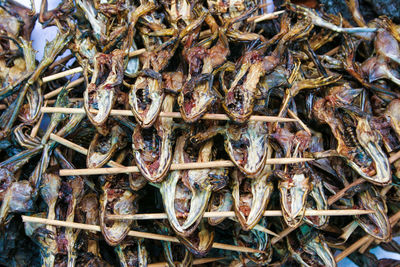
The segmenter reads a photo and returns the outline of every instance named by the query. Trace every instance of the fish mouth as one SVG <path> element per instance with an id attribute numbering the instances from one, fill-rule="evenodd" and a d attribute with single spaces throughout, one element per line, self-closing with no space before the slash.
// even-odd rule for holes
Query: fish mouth
<path id="1" fill-rule="evenodd" d="M 155 128 L 148 128 L 148 130 L 140 129 L 140 127 L 136 127 L 133 134 L 132 139 L 132 143 L 136 164 L 143 176 L 150 181 L 154 183 L 163 181 L 164 178 L 168 172 L 172 161 L 172 145 L 171 136 L 167 134 L 168 135 L 159 136 Z M 146 135 L 150 135 L 152 138 L 146 138 Z M 151 144 L 146 144 L 146 141 L 151 141 Z M 146 158 L 143 157 L 144 154 L 149 156 Z"/>
<path id="2" fill-rule="evenodd" d="M 222 106 L 225 111 L 230 118 L 237 123 L 241 124 L 247 122 L 252 113 L 254 106 L 255 98 L 254 94 L 249 90 L 245 86 L 248 75 L 251 68 L 251 64 L 243 64 L 240 69 L 236 74 L 230 84 L 230 88 L 228 89 L 226 88 L 226 96 L 222 102 Z M 224 82 L 222 86 L 227 87 Z M 232 73 L 232 71 L 227 71 L 228 73 Z M 222 75 L 225 77 L 225 74 Z"/>
<path id="3" fill-rule="evenodd" d="M 135 83 L 132 87 L 129 93 L 129 103 L 131 107 L 131 110 L 139 124 L 143 128 L 148 128 L 152 126 L 156 120 L 161 110 L 162 105 L 165 95 L 164 91 L 161 87 L 162 79 L 161 75 L 153 70 L 149 69 L 144 69 L 142 75 L 138 77 Z"/>
<path id="4" fill-rule="evenodd" d="M 228 116 L 238 123 L 245 123 L 250 117 L 253 112 L 255 99 L 254 100 L 254 95 L 249 92 L 245 91 L 245 89 L 241 86 L 237 86 L 230 91 L 227 95 L 222 104 L 223 107 Z"/>
<path id="5" fill-rule="evenodd" d="M 163 200 L 164 208 L 170 223 L 175 232 L 180 235 L 186 237 L 190 236 L 196 229 L 202 220 L 203 215 L 207 208 L 212 191 L 218 190 L 225 186 L 226 172 L 224 169 L 195 169 L 191 170 L 180 170 L 172 171 L 166 180 L 161 184 L 160 191 Z M 184 149 L 186 143 L 189 139 L 188 135 L 178 137 L 174 155 L 174 162 L 185 162 Z M 212 159 L 213 153 L 213 141 L 207 141 L 199 150 L 197 162 L 208 162 Z"/>
<path id="6" fill-rule="evenodd" d="M 270 263 L 272 259 L 272 249 L 271 240 L 267 234 L 261 231 L 253 229 L 248 231 L 240 230 L 236 239 L 237 245 L 245 247 L 250 247 L 256 249 L 260 251 L 259 253 L 245 253 L 246 258 L 248 258 L 252 261 L 259 265 L 264 265 Z M 260 222 L 261 227 L 267 227 L 266 219 L 264 218 Z"/>
<path id="7" fill-rule="evenodd" d="M 217 98 L 212 88 L 213 80 L 213 74 L 201 74 L 197 76 L 192 78 L 183 85 L 183 89 L 178 97 L 178 103 L 180 106 L 180 111 L 185 122 L 192 123 L 196 121 L 201 118 L 204 114 L 216 100 Z"/>
<path id="8" fill-rule="evenodd" d="M 250 183 L 251 185 L 251 203 L 248 203 L 247 208 L 243 210 L 241 207 L 241 196 L 240 192 L 241 184 L 240 179 L 237 175 L 243 175 L 237 173 L 234 175 L 236 178 L 234 187 L 232 193 L 235 213 L 241 226 L 243 230 L 248 231 L 250 230 L 260 221 L 267 206 L 271 195 L 273 191 L 273 184 L 268 180 L 271 174 L 272 173 L 264 173 L 255 178 L 252 178 Z M 249 179 L 248 177 L 243 179 Z"/>
<path id="9" fill-rule="evenodd" d="M 251 124 L 252 126 L 249 125 L 245 132 L 239 129 L 239 136 L 236 136 L 236 128 L 231 134 L 227 133 L 225 141 L 225 149 L 231 159 L 234 163 L 239 169 L 241 171 L 248 176 L 255 177 L 260 174 L 262 170 L 265 165 L 268 149 L 268 136 L 266 131 L 257 131 L 260 129 L 255 129 L 252 132 L 253 126 L 258 128 L 258 124 Z"/>
<path id="10" fill-rule="evenodd" d="M 126 146 L 125 133 L 122 128 L 118 126 L 113 126 L 110 135 L 104 137 L 98 133 L 97 133 L 94 138 L 91 142 L 88 150 L 86 162 L 88 168 L 99 168 L 105 165 L 109 161 L 116 151 Z"/>
<path id="11" fill-rule="evenodd" d="M 357 138 L 367 154 L 372 160 L 375 167 L 376 175 L 369 175 L 365 173 L 362 169 L 357 166 L 357 170 L 360 175 L 369 181 L 375 184 L 380 185 L 386 185 L 391 183 L 392 178 L 390 164 L 388 159 L 386 155 L 378 144 L 378 140 L 377 133 L 373 134 L 369 124 L 366 119 L 359 119 L 356 130 Z"/>
<path id="12" fill-rule="evenodd" d="M 371 128 L 368 117 L 364 116 L 364 113 L 359 115 L 357 110 L 350 106 L 338 108 L 339 113 L 338 117 L 324 119 L 330 126 L 338 143 L 336 156 L 342 157 L 350 167 L 356 171 L 360 176 L 372 183 L 378 185 L 386 185 L 391 183 L 392 178 L 390 164 L 388 159 L 379 144 L 381 137 L 379 133 Z"/>
<path id="13" fill-rule="evenodd" d="M 91 88 L 84 91 L 84 108 L 89 119 L 94 125 L 99 127 L 103 126 L 106 122 L 111 112 L 113 106 L 116 100 L 114 91 L 110 90 L 104 90 L 98 89 L 92 93 L 88 93 Z M 89 84 L 88 88 L 91 86 Z"/>
<path id="14" fill-rule="evenodd" d="M 94 62 L 95 67 L 91 81 L 84 92 L 84 108 L 89 119 L 97 128 L 102 128 L 106 122 L 116 100 L 115 90 L 122 82 L 124 71 L 124 66 L 123 61 L 125 53 L 121 50 L 116 50 L 109 55 L 98 53 L 96 56 Z M 103 131 L 105 132 L 108 130 L 104 127 Z"/>
<path id="15" fill-rule="evenodd" d="M 214 241 L 215 232 L 207 227 L 206 222 L 202 221 L 199 226 L 193 234 L 187 237 L 179 236 L 178 234 L 178 239 L 183 243 L 188 250 L 196 256 L 201 257 L 205 256 L 212 247 L 212 245 Z"/>
<path id="16" fill-rule="evenodd" d="M 238 143 L 242 142 L 236 142 L 232 140 L 226 139 L 225 146 L 229 156 L 234 163 L 240 170 L 242 172 L 248 176 L 253 177 L 260 173 L 265 164 L 267 152 L 266 154 L 266 145 L 265 149 L 261 150 L 260 147 L 254 147 L 253 144 L 250 144 L 249 147 L 244 148 L 240 148 L 240 150 L 233 148 L 236 147 L 243 147 Z M 263 155 L 259 158 L 259 151 Z"/>
<path id="17" fill-rule="evenodd" d="M 295 256 L 296 261 L 307 266 L 314 264 L 317 266 L 337 266 L 335 259 L 327 243 L 316 233 L 312 233 L 308 240 L 304 240 L 305 244 L 301 245 L 297 242 L 293 242 L 293 239 L 301 239 L 302 237 L 292 237 L 288 239 L 289 249 Z M 301 246 L 305 246 L 302 249 Z"/>
<path id="18" fill-rule="evenodd" d="M 233 198 L 231 192 L 227 189 L 223 189 L 221 190 L 213 193 L 211 196 L 209 207 L 209 211 L 213 212 L 214 211 L 231 211 L 233 203 Z M 217 218 L 209 217 L 208 220 L 208 224 L 212 225 L 213 226 L 217 225 L 222 222 L 225 218 Z"/>
<path id="19" fill-rule="evenodd" d="M 373 210 L 376 212 L 369 214 L 356 216 L 357 221 L 364 230 L 366 232 L 375 238 L 384 241 L 389 239 L 391 235 L 391 226 L 389 220 L 387 216 L 387 207 L 386 203 L 380 196 L 378 191 L 373 187 L 375 186 L 370 186 L 368 189 L 358 195 L 357 200 L 358 204 L 362 209 L 369 210 Z"/>
<path id="20" fill-rule="evenodd" d="M 211 190 L 202 190 L 198 192 L 191 191 L 190 209 L 188 213 L 185 217 L 184 221 L 178 219 L 176 212 L 175 205 L 175 198 L 176 192 L 178 185 L 179 180 L 182 179 L 182 175 L 183 175 L 181 171 L 172 171 L 169 178 L 163 182 L 160 188 L 160 192 L 162 196 L 163 200 L 164 208 L 168 217 L 170 223 L 175 232 L 182 236 L 187 237 L 191 235 L 195 231 L 197 227 L 200 223 L 203 215 L 207 207 L 208 201 L 211 195 Z"/>
<path id="21" fill-rule="evenodd" d="M 328 209 L 328 205 L 326 196 L 324 191 L 322 182 L 317 178 L 313 177 L 313 186 L 306 204 L 306 208 L 309 209 L 320 210 L 324 210 Z M 325 225 L 327 224 L 329 220 L 329 216 L 305 216 L 304 221 L 308 224 L 320 229 Z"/>
<path id="22" fill-rule="evenodd" d="M 379 133 L 371 129 L 367 118 L 357 116 L 351 119 L 356 122 L 355 130 L 347 136 L 342 135 L 338 149 L 339 155 L 345 159 L 348 165 L 354 169 L 360 176 L 372 183 L 378 185 L 386 185 L 392 182 L 391 170 L 389 161 L 386 155 L 378 144 L 380 139 Z M 355 143 L 353 150 L 349 152 L 346 143 L 350 139 L 355 139 L 355 141 L 349 141 Z"/>
<path id="23" fill-rule="evenodd" d="M 100 204 L 101 208 L 100 213 L 100 225 L 102 233 L 106 241 L 109 245 L 114 246 L 118 245 L 126 236 L 130 230 L 131 220 L 122 220 L 112 221 L 110 226 L 106 217 L 108 212 L 107 212 L 109 205 L 112 205 L 112 208 L 115 214 L 122 215 L 133 214 L 137 212 L 137 208 L 135 207 L 134 202 L 137 196 L 133 194 L 128 190 L 112 189 L 106 189 L 100 199 Z M 112 203 L 107 199 L 111 196 L 112 198 L 115 193 L 119 196 L 117 200 Z"/>
<path id="24" fill-rule="evenodd" d="M 298 174 L 294 174 L 290 180 L 280 180 L 278 186 L 280 193 L 281 206 L 283 214 L 283 218 L 289 227 L 297 227 L 302 221 L 304 217 L 306 208 L 305 204 L 310 190 L 309 182 L 309 178 L 306 178 L 304 174 L 300 173 Z"/>

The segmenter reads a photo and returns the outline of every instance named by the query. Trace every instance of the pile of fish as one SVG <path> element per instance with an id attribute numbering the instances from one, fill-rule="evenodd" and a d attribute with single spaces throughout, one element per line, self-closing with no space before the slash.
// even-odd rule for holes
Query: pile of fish
<path id="1" fill-rule="evenodd" d="M 53 10 L 47 9 L 47 0 L 43 0 L 39 11 L 22 6 L 11 0 L 1 0 L 0 6 L 0 265 L 11 266 L 144 266 L 162 261 L 171 266 L 190 266 L 202 257 L 217 257 L 221 259 L 207 265 L 229 266 L 336 266 L 335 255 L 363 237 L 372 236 L 373 240 L 348 257 L 359 266 L 399 266 L 400 261 L 378 258 L 368 250 L 377 246 L 400 254 L 400 247 L 392 238 L 400 234 L 400 227 L 390 217 L 400 211 L 400 157 L 396 154 L 400 149 L 400 27 L 387 16 L 363 17 L 357 0 L 346 0 L 349 17 L 325 13 L 321 5 L 314 9 L 298 3 L 257 0 L 167 0 L 64 0 Z M 43 59 L 37 61 L 30 36 L 37 19 L 43 27 L 56 27 L 58 31 L 54 39 L 46 44 Z M 60 176 L 60 170 L 136 166 L 140 172 L 78 176 Z M 22 221 L 21 215 L 100 226 L 101 232 Z M 373 210 L 370 214 L 354 216 L 307 216 L 306 210 L 339 210 L 344 209 Z M 235 167 L 170 169 L 172 164 L 203 163 L 230 159 Z M 130 230 L 176 236 L 180 243 L 132 237 L 127 234 Z M 131 215 L 143 213 L 166 213 L 168 220 L 150 220 L 112 219 L 109 215 Z M 211 248 L 215 242 L 257 249 L 258 253 L 245 253 Z M 45 82 L 43 78 L 81 66 L 82 73 Z M 54 134 L 88 150 L 84 155 L 55 141 Z M 313 160 L 289 164 L 269 164 L 268 160 L 278 158 L 309 158 Z M 43 106 L 80 109 L 85 112 L 45 113 L 41 111 Z M 203 217 L 204 213 L 234 211 L 235 217 Z M 263 217 L 265 210 L 281 210 L 283 217 Z M 266 117 L 292 118 L 286 122 L 261 120 Z M 131 110 L 130 116 L 113 115 L 113 110 Z M 211 114 L 227 115 L 229 120 L 205 118 Z"/>

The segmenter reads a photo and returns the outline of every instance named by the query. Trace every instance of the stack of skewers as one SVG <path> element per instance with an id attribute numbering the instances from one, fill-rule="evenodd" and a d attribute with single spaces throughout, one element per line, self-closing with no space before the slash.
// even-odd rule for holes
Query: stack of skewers
<path id="1" fill-rule="evenodd" d="M 334 266 L 347 256 L 358 265 L 399 265 L 397 260 L 379 260 L 368 250 L 377 246 L 400 254 L 400 247 L 391 239 L 399 233 L 400 193 L 400 84 L 400 27 L 388 17 L 363 18 L 357 0 L 347 0 L 350 19 L 289 2 L 240 1 L 64 0 L 53 10 L 47 10 L 47 1 L 43 0 L 39 13 L 11 1 L 0 2 L 0 63 L 2 84 L 0 92 L 0 265 L 81 266 L 189 266 L 198 264 L 218 266 L 300 265 L 313 266 Z M 45 27 L 58 27 L 57 36 L 46 45 L 43 60 L 35 61 L 36 51 L 32 48 L 31 33 L 37 19 Z"/>

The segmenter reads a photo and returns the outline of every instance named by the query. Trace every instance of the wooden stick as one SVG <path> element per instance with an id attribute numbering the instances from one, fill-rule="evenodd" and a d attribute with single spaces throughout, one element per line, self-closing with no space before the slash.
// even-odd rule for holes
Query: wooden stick
<path id="1" fill-rule="evenodd" d="M 73 108 L 51 107 L 42 107 L 41 111 L 44 113 L 54 113 L 77 114 L 85 114 L 85 110 L 82 108 Z M 248 119 L 253 121 L 274 122 L 295 122 L 296 119 L 276 117 L 274 116 L 265 116 L 253 115 Z M 226 114 L 206 114 L 200 119 L 213 120 L 231 120 Z M 111 110 L 110 115 L 115 116 L 134 116 L 131 110 Z M 178 118 L 182 118 L 181 113 L 177 112 L 160 112 L 159 116 L 162 117 Z"/>
<path id="2" fill-rule="evenodd" d="M 42 79 L 43 83 L 44 83 L 61 78 L 63 78 L 63 77 L 77 73 L 79 73 L 83 71 L 83 68 L 81 67 L 78 67 L 62 72 L 52 75 L 45 77 Z M 129 52 L 129 57 L 134 57 L 146 52 L 146 49 L 143 48 L 132 52 Z"/>
<path id="3" fill-rule="evenodd" d="M 340 48 L 340 46 L 338 46 L 332 49 L 326 53 L 325 54 L 325 55 L 330 56 L 332 56 L 338 52 Z"/>
<path id="4" fill-rule="evenodd" d="M 139 172 L 139 169 L 135 166 L 126 167 L 112 161 L 109 161 L 108 164 L 116 167 L 110 168 L 79 169 L 60 169 L 60 176 L 92 175 L 109 174 L 132 173 Z M 196 169 L 211 168 L 218 168 L 233 167 L 235 166 L 233 162 L 228 160 L 222 160 L 218 161 L 204 162 L 200 163 L 196 162 L 192 163 L 176 164 L 172 164 L 170 169 L 173 170 Z M 57 142 L 82 154 L 87 155 L 87 149 L 84 148 L 72 142 L 54 134 L 50 134 L 50 139 Z M 265 164 L 288 164 L 311 161 L 315 159 L 309 158 L 275 158 L 273 159 L 267 159 Z"/>
<path id="5" fill-rule="evenodd" d="M 53 97 L 58 95 L 61 91 L 63 88 L 64 87 L 60 87 L 44 95 L 44 99 L 49 99 Z M 68 84 L 66 88 L 69 89 L 77 86 L 84 82 L 84 78 L 82 77 L 72 81 L 72 82 Z M 45 112 L 41 111 L 44 113 L 47 113 Z"/>
<path id="6" fill-rule="evenodd" d="M 194 259 L 192 263 L 194 265 L 199 265 L 214 262 L 226 259 L 225 257 L 217 257 L 215 258 L 206 258 Z M 149 264 L 146 266 L 151 267 L 167 267 L 169 266 L 167 262 L 161 262 L 159 263 L 155 263 Z"/>
<path id="7" fill-rule="evenodd" d="M 364 236 L 364 237 L 360 239 L 349 247 L 347 248 L 336 256 L 335 259 L 336 263 L 340 262 L 342 260 L 359 248 L 362 245 L 366 242 L 368 242 L 370 236 Z"/>
<path id="8" fill-rule="evenodd" d="M 366 253 L 365 252 L 369 247 L 375 240 L 373 237 L 372 239 L 370 239 L 364 244 L 362 246 L 359 250 L 360 253 L 362 254 Z M 368 234 L 367 235 L 368 237 Z"/>
<path id="9" fill-rule="evenodd" d="M 88 150 L 70 141 L 59 136 L 54 134 L 50 134 L 50 139 L 59 143 L 75 151 L 84 155 L 87 155 Z M 110 160 L 111 161 L 107 162 L 107 165 L 114 167 L 124 167 L 124 166 L 114 161 Z"/>
<path id="10" fill-rule="evenodd" d="M 75 56 L 72 54 L 66 56 L 65 57 L 53 62 L 53 63 L 47 68 L 51 70 L 52 69 L 61 64 L 63 64 L 67 62 Z"/>
<path id="11" fill-rule="evenodd" d="M 247 22 L 251 22 L 254 21 L 254 23 L 258 23 L 267 20 L 269 20 L 277 18 L 278 16 L 279 15 L 285 12 L 285 10 L 280 10 L 282 11 L 277 11 L 272 13 L 268 13 L 263 15 L 251 17 L 247 19 Z"/>
<path id="12" fill-rule="evenodd" d="M 126 167 L 119 164 L 113 161 L 109 161 L 108 164 L 114 168 L 81 169 L 64 169 L 60 170 L 60 176 L 62 172 L 63 176 L 73 176 L 78 174 L 71 175 L 69 171 L 76 171 L 84 173 L 91 173 L 86 175 L 108 174 L 129 173 L 139 172 L 139 169 L 135 166 Z M 211 161 L 213 162 L 194 163 L 172 164 L 170 169 L 172 170 L 195 169 L 210 168 L 214 168 L 235 167 L 234 163 L 230 161 Z M 87 155 L 87 149 L 84 148 L 68 140 L 54 134 L 50 134 L 50 139 L 57 142 L 82 154 Z M 274 159 L 267 159 L 265 164 L 290 164 L 294 163 L 312 161 L 312 158 L 276 158 Z"/>
<path id="13" fill-rule="evenodd" d="M 394 163 L 396 161 L 400 159 L 400 149 L 399 151 L 391 155 L 389 159 L 390 163 Z"/>
<path id="14" fill-rule="evenodd" d="M 140 170 L 135 166 L 130 166 L 128 167 L 102 168 L 84 169 L 62 169 L 59 171 L 59 175 L 62 176 L 91 175 L 115 174 L 124 173 L 136 173 Z M 185 163 L 177 164 L 171 164 L 170 170 L 176 170 L 199 169 L 224 168 L 235 167 L 234 162 L 227 160 L 216 160 L 218 161 L 202 162 Z M 311 158 L 274 158 L 272 159 L 267 159 L 265 164 L 273 165 L 278 164 L 293 164 L 301 162 L 305 162 L 315 160 Z"/>
<path id="15" fill-rule="evenodd" d="M 329 207 L 331 205 L 343 197 L 347 191 L 349 189 L 356 186 L 361 184 L 365 182 L 365 179 L 361 178 L 358 178 L 353 182 L 342 189 L 328 199 L 328 203 Z"/>
<path id="16" fill-rule="evenodd" d="M 257 224 L 252 228 L 255 230 L 266 233 L 269 235 L 274 236 L 279 236 L 276 233 L 263 226 L 259 224 Z M 238 221 L 236 217 L 229 217 L 229 220 L 231 220 L 235 222 L 239 222 Z"/>
<path id="17" fill-rule="evenodd" d="M 83 68 L 81 67 L 77 67 L 72 69 L 71 69 L 55 74 L 45 77 L 42 79 L 43 83 L 47 83 L 47 82 L 55 80 L 70 75 L 77 73 L 79 73 L 83 71 Z"/>
<path id="18" fill-rule="evenodd" d="M 308 127 L 303 121 L 298 118 L 298 117 L 292 110 L 288 109 L 288 112 L 289 116 L 296 120 L 305 131 L 311 135 L 312 135 L 311 131 Z"/>
<path id="19" fill-rule="evenodd" d="M 280 232 L 278 237 L 275 237 L 271 239 L 271 244 L 275 244 L 291 233 L 293 231 L 299 227 L 288 227 L 286 228 L 281 232 Z M 302 222 L 301 225 L 303 224 Z"/>
<path id="20" fill-rule="evenodd" d="M 60 170 L 60 175 L 62 174 L 66 176 L 73 176 L 78 174 L 71 175 L 69 171 L 76 171 L 84 173 L 91 173 L 86 175 L 109 174 L 128 173 L 140 172 L 136 166 L 126 167 L 119 164 L 113 161 L 109 161 L 107 165 L 113 166 L 113 168 L 82 169 L 64 169 Z M 235 167 L 234 163 L 230 161 L 213 161 L 211 162 L 196 163 L 174 164 L 171 165 L 171 170 L 177 170 L 197 168 L 208 168 Z M 87 155 L 87 149 L 84 148 L 68 140 L 54 134 L 50 134 L 50 139 L 57 142 L 82 154 Z M 276 158 L 274 159 L 267 159 L 265 164 L 290 164 L 294 163 L 312 161 L 312 158 Z"/>
<path id="21" fill-rule="evenodd" d="M 146 50 L 145 48 L 141 48 L 143 49 L 134 50 L 136 51 L 129 52 L 128 56 L 129 58 L 137 56 L 142 54 L 147 51 Z"/>
<path id="22" fill-rule="evenodd" d="M 371 210 L 344 209 L 346 210 L 306 210 L 305 216 L 339 216 L 360 215 L 369 214 L 375 212 Z M 117 220 L 145 220 L 164 219 L 168 219 L 167 214 L 165 213 L 151 213 L 149 214 L 144 214 L 122 215 L 108 215 L 106 219 Z M 223 212 L 205 212 L 202 218 L 213 218 L 232 217 L 236 216 L 234 211 L 225 211 Z M 265 217 L 274 217 L 283 216 L 282 210 L 266 210 L 263 215 Z"/>
<path id="23" fill-rule="evenodd" d="M 80 146 L 70 141 L 59 136 L 55 134 L 50 134 L 50 139 L 59 143 L 69 148 L 70 148 L 75 151 L 84 155 L 87 155 L 88 150 L 87 149 Z"/>
<path id="24" fill-rule="evenodd" d="M 91 231 L 95 231 L 99 232 L 101 231 L 100 226 L 96 225 L 83 224 L 81 223 L 68 222 L 43 218 L 21 215 L 23 222 L 37 223 L 56 226 L 73 228 Z M 128 232 L 128 236 L 140 238 L 144 238 L 156 240 L 180 243 L 176 237 L 157 234 L 137 231 L 132 231 L 132 230 Z M 261 251 L 255 249 L 244 247 L 220 243 L 214 243 L 212 247 L 215 248 L 234 251 L 250 253 L 260 253 Z"/>
<path id="25" fill-rule="evenodd" d="M 367 235 L 365 236 L 354 243 L 350 246 L 344 250 L 339 254 L 335 257 L 336 262 L 338 262 L 342 260 L 355 251 L 360 247 L 366 243 L 370 240 L 375 238 L 369 235 Z M 391 216 L 389 220 L 391 224 L 391 228 L 392 226 L 393 228 L 400 219 L 400 211 L 395 214 Z"/>

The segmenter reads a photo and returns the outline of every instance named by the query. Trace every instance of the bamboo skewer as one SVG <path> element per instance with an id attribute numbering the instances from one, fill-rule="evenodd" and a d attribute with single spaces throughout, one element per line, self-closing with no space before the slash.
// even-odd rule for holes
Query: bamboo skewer
<path id="1" fill-rule="evenodd" d="M 326 53 L 324 54 L 328 56 L 332 56 L 334 55 L 339 51 L 340 47 L 341 46 L 338 46 L 332 49 Z"/>
<path id="2" fill-rule="evenodd" d="M 59 175 L 62 176 L 89 175 L 117 174 L 124 173 L 135 173 L 139 172 L 138 167 L 134 166 L 127 167 L 100 168 L 84 169 L 62 169 L 59 171 Z M 227 160 L 217 160 L 219 161 L 201 162 L 186 163 L 176 164 L 171 164 L 170 170 L 178 170 L 199 169 L 224 168 L 235 167 L 234 162 Z M 307 162 L 315 159 L 309 158 L 274 158 L 272 159 L 267 159 L 265 164 L 273 165 L 276 164 L 293 164 L 303 162 Z"/>
<path id="3" fill-rule="evenodd" d="M 44 95 L 44 99 L 49 99 L 58 95 L 64 87 L 60 87 Z M 66 87 L 66 89 L 69 89 L 77 86 L 84 82 L 84 78 L 79 78 L 74 81 L 70 82 Z"/>
<path id="4" fill-rule="evenodd" d="M 135 51 L 129 52 L 128 56 L 129 58 L 137 56 L 142 54 L 147 51 L 146 50 L 145 48 L 141 48 L 143 49 L 139 49 Z"/>
<path id="5" fill-rule="evenodd" d="M 369 210 L 346 209 L 344 210 L 306 210 L 305 216 L 338 216 L 357 215 L 361 215 L 373 213 L 375 211 Z M 144 214 L 122 215 L 108 215 L 106 219 L 115 220 L 143 220 L 164 219 L 168 219 L 167 214 L 165 213 L 150 213 L 148 214 Z M 234 217 L 236 216 L 234 211 L 225 211 L 223 212 L 205 212 L 202 218 L 213 218 Z M 265 217 L 276 217 L 283 216 L 282 210 L 266 210 L 263 215 Z"/>
<path id="6" fill-rule="evenodd" d="M 361 210 L 352 210 L 306 210 L 306 216 L 332 216 L 355 215 L 359 215 L 371 213 L 373 211 Z M 167 215 L 164 213 L 156 213 L 152 214 L 146 214 L 124 215 L 113 215 L 109 216 L 109 219 L 128 219 L 135 220 L 158 219 L 167 219 Z M 82 154 L 87 155 L 87 149 L 84 148 L 76 144 L 54 134 L 50 134 L 50 139 L 70 148 Z M 204 215 L 205 218 L 212 217 L 235 217 L 235 214 L 232 210 L 227 212 L 206 212 Z M 266 211 L 263 216 L 282 216 L 282 212 L 278 210 L 274 211 Z M 109 165 L 118 163 L 110 161 Z M 67 171 L 65 170 L 59 170 L 62 171 Z M 75 169 L 70 171 L 77 170 Z"/>
<path id="7" fill-rule="evenodd" d="M 392 163 L 393 163 L 400 159 L 400 150 L 398 151 L 397 152 L 392 154 L 389 159 L 389 162 Z"/>
<path id="8" fill-rule="evenodd" d="M 90 175 L 109 174 L 130 173 L 139 172 L 139 169 L 135 166 L 126 167 L 119 164 L 113 161 L 109 161 L 108 164 L 114 168 L 104 168 L 82 169 L 60 169 L 60 176 Z M 228 160 L 222 160 L 220 161 L 216 161 L 197 163 L 172 164 L 170 169 L 173 170 L 196 169 L 207 168 L 216 168 L 235 167 L 234 163 Z M 87 155 L 87 149 L 84 148 L 68 140 L 54 134 L 50 134 L 50 139 L 57 142 L 82 154 Z M 274 159 L 267 159 L 266 164 L 288 164 L 311 161 L 314 159 L 310 158 L 276 158 Z"/>
<path id="9" fill-rule="evenodd" d="M 81 67 L 77 67 L 69 70 L 45 77 L 42 79 L 43 83 L 44 83 L 58 79 L 70 75 L 77 73 L 79 73 L 83 71 L 83 68 Z M 144 53 L 147 51 L 143 48 L 132 52 L 129 52 L 129 57 L 134 57 Z"/>
<path id="10" fill-rule="evenodd" d="M 298 117 L 292 110 L 288 109 L 287 111 L 288 111 L 289 116 L 296 120 L 305 131 L 311 135 L 312 135 L 312 132 L 311 131 L 305 123 L 299 118 Z"/>
<path id="11" fill-rule="evenodd" d="M 85 114 L 85 110 L 82 108 L 74 108 L 52 107 L 42 107 L 41 112 L 46 113 L 54 113 L 77 114 Z M 248 119 L 253 121 L 274 122 L 296 122 L 296 119 L 286 118 L 271 116 L 265 116 L 253 115 Z M 225 114 L 206 114 L 200 119 L 213 120 L 230 120 L 229 116 Z M 110 115 L 113 116 L 134 116 L 131 110 L 111 110 Z M 181 113 L 177 112 L 160 112 L 159 116 L 162 117 L 178 118 L 182 118 Z M 95 112 L 95 110 L 92 111 Z"/>
<path id="12" fill-rule="evenodd" d="M 59 143 L 75 151 L 84 155 L 87 155 L 88 150 L 87 149 L 80 146 L 70 141 L 55 134 L 50 134 L 50 139 Z"/>
<path id="13" fill-rule="evenodd" d="M 81 67 L 77 67 L 72 69 L 71 69 L 55 74 L 45 77 L 42 79 L 43 83 L 45 83 L 68 76 L 74 74 L 79 73 L 83 71 L 83 68 Z"/>
<path id="14" fill-rule="evenodd" d="M 253 229 L 258 231 L 263 232 L 269 235 L 274 236 L 279 236 L 276 233 L 265 227 L 259 224 L 256 224 Z M 228 219 L 232 221 L 237 223 L 239 222 L 237 218 L 235 217 L 228 217 Z"/>
<path id="15" fill-rule="evenodd" d="M 285 12 L 285 10 L 280 10 L 282 11 L 277 11 L 272 13 L 268 13 L 263 15 L 251 17 L 247 19 L 247 22 L 251 22 L 258 23 L 267 20 L 269 20 L 277 18 L 278 16 L 279 15 Z"/>
<path id="16" fill-rule="evenodd" d="M 354 243 L 349 247 L 344 250 L 339 254 L 335 257 L 335 261 L 338 262 L 342 260 L 355 251 L 360 247 L 367 243 L 372 239 L 372 240 L 375 238 L 369 235 L 367 235 L 365 236 Z M 390 220 L 391 227 L 394 227 L 400 219 L 400 211 L 390 217 L 389 222 Z"/>
<path id="17" fill-rule="evenodd" d="M 92 225 L 80 223 L 62 221 L 36 217 L 21 215 L 23 222 L 37 223 L 62 227 L 66 227 L 79 229 L 91 231 L 95 231 L 100 232 L 101 230 L 100 226 L 96 225 Z M 175 237 L 158 234 L 136 231 L 130 230 L 127 235 L 133 237 L 150 239 L 171 242 L 180 243 L 179 239 Z M 221 243 L 213 243 L 213 248 L 240 252 L 253 253 L 260 253 L 261 251 L 254 249 L 245 247 L 237 246 Z"/>
<path id="18" fill-rule="evenodd" d="M 55 67 L 66 63 L 74 57 L 74 56 L 75 55 L 72 54 L 68 55 L 58 60 L 53 62 L 48 68 L 50 70 L 54 69 Z"/>

